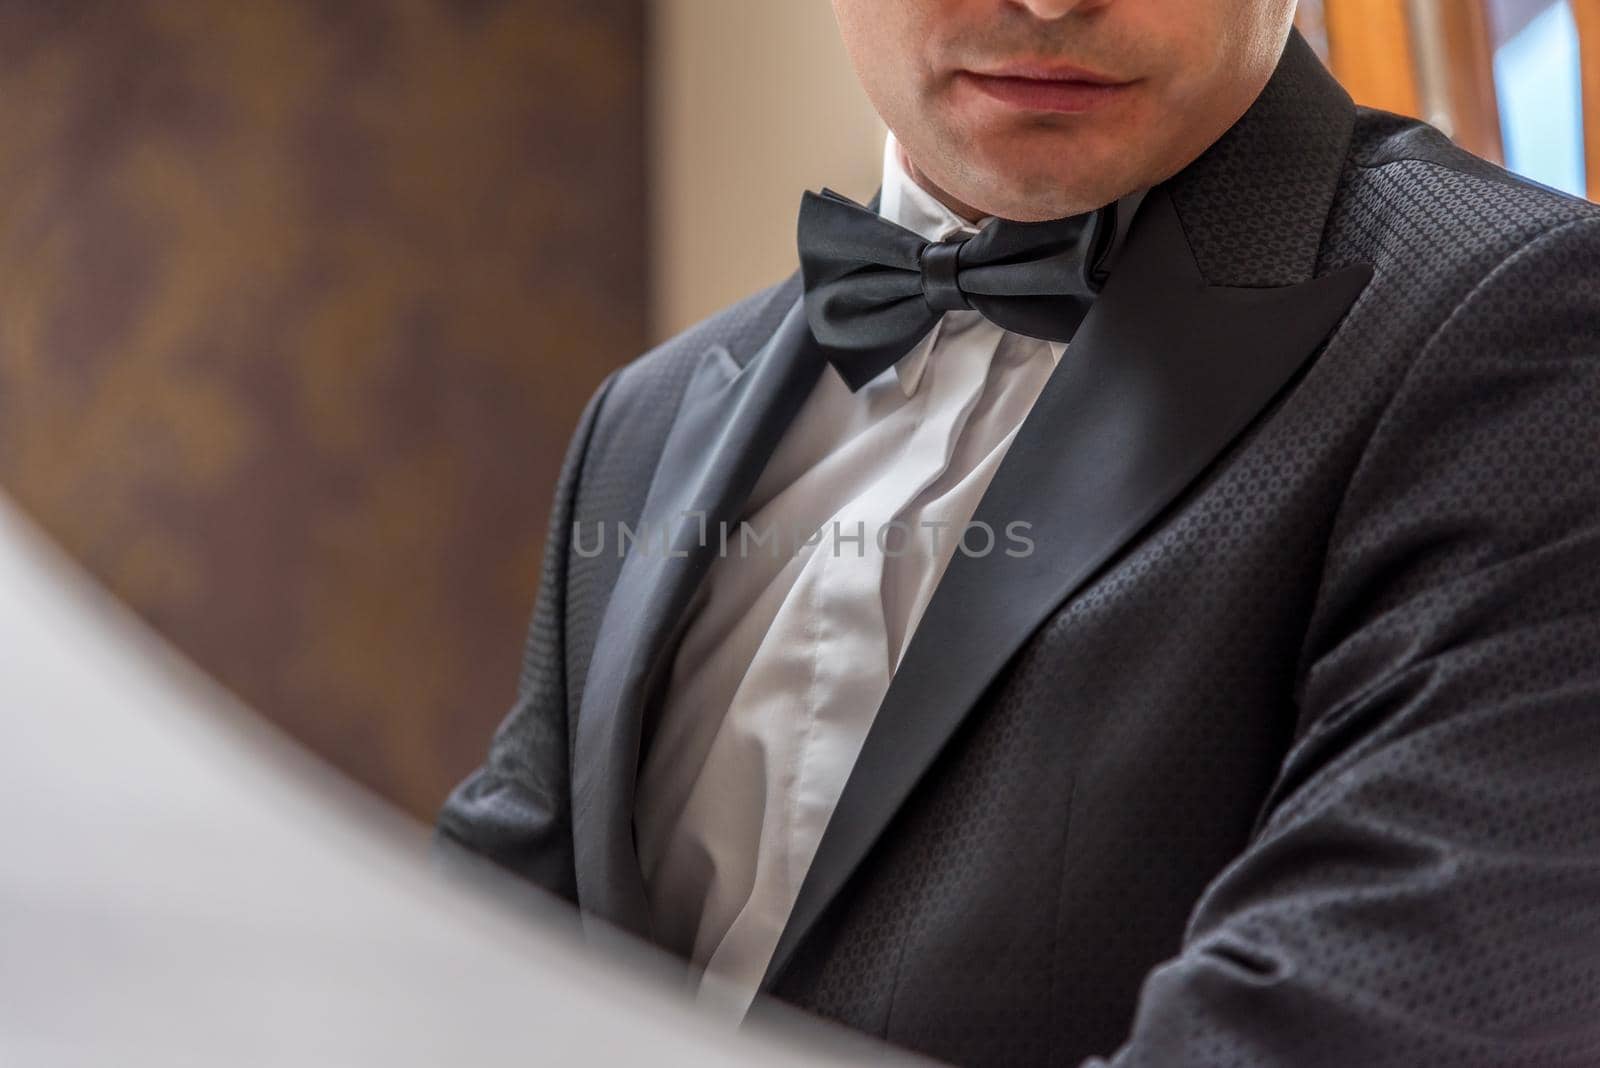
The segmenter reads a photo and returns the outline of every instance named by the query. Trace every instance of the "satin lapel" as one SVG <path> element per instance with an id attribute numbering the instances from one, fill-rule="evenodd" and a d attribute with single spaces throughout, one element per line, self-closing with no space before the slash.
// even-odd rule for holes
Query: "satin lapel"
<path id="1" fill-rule="evenodd" d="M 644 711 L 696 588 L 715 556 L 718 521 L 736 522 L 767 459 L 815 383 L 826 361 L 814 347 L 801 307 L 796 304 L 764 347 L 741 368 L 720 346 L 707 352 L 688 383 L 637 523 L 639 537 L 630 548 L 601 621 L 577 719 L 574 743 L 573 792 L 574 847 L 578 898 L 585 912 L 638 935 L 648 936 L 648 913 L 631 824 Z M 605 531 L 605 551 L 616 551 L 615 531 Z"/>
<path id="2" fill-rule="evenodd" d="M 1267 288 L 1208 286 L 1200 275 L 1167 188 L 1157 187 L 1137 214 L 1119 263 L 1026 420 L 973 517 L 995 531 L 995 549 L 985 555 L 954 555 L 898 668 L 826 830 L 763 984 L 770 988 L 803 938 L 840 890 L 986 688 L 1030 635 L 1197 477 L 1289 382 L 1346 313 L 1371 276 L 1368 267 L 1354 267 L 1295 285 Z M 1007 556 L 1007 526 L 1014 523 L 1035 544 L 1027 556 Z"/>

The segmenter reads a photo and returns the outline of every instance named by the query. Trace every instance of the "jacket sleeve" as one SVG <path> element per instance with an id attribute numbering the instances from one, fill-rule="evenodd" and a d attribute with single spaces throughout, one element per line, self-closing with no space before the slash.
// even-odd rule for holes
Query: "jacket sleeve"
<path id="1" fill-rule="evenodd" d="M 1127 1042 L 1108 1062 L 1115 1068 L 1312 1068 L 1449 1065 L 1459 1068 L 1590 1068 L 1600 1064 L 1600 220 L 1589 218 L 1545 232 L 1501 264 L 1454 309 L 1419 355 L 1376 426 L 1340 506 L 1297 676 L 1296 738 L 1248 845 L 1209 885 L 1189 917 L 1180 953 L 1147 975 Z"/>
<path id="2" fill-rule="evenodd" d="M 570 815 L 570 771 L 567 712 L 566 641 L 566 576 L 575 500 L 588 447 L 605 396 L 615 378 L 615 372 L 599 386 L 586 404 L 565 455 L 550 512 L 539 587 L 525 644 L 516 699 L 492 738 L 486 762 L 454 789 L 438 814 L 432 847 L 436 863 L 445 868 L 471 865 L 461 850 L 485 859 L 536 885 L 575 903 L 576 895 Z"/>

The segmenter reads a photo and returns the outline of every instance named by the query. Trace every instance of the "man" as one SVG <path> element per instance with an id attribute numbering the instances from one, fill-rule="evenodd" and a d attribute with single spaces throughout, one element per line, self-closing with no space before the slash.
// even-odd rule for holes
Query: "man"
<path id="1" fill-rule="evenodd" d="M 834 0 L 862 84 L 891 129 L 882 192 L 871 208 L 809 194 L 800 212 L 800 271 L 610 375 L 587 406 L 563 468 L 518 699 L 481 770 L 459 787 L 440 816 L 440 842 L 472 850 L 577 903 L 593 928 L 641 934 L 683 955 L 700 998 L 738 1016 L 757 990 L 947 1061 L 999 1065 L 1600 1065 L 1600 208 L 1509 177 L 1419 122 L 1355 107 L 1291 27 L 1291 0 Z"/>

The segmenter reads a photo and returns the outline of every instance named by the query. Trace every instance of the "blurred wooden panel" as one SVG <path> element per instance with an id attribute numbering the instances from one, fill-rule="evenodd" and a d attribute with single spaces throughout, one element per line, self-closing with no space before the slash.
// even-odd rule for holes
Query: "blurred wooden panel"
<path id="1" fill-rule="evenodd" d="M 1295 10 L 1294 21 L 1296 27 L 1324 63 L 1328 62 L 1328 43 L 1324 4 L 1324 0 L 1298 0 Z"/>
<path id="2" fill-rule="evenodd" d="M 100 578 L 225 683 L 358 778 L 423 814 L 479 759 L 514 690 L 555 471 L 582 402 L 607 370 L 639 351 L 645 339 L 644 0 L 260 0 L 0 0 L 0 482 Z"/>
<path id="3" fill-rule="evenodd" d="M 1412 40 L 1412 29 L 1404 0 L 1323 0 L 1330 68 L 1358 104 L 1415 116 L 1421 114 L 1421 101 Z"/>
<path id="4" fill-rule="evenodd" d="M 1435 0 L 1441 13 L 1446 47 L 1452 73 L 1450 88 L 1456 140 L 1470 151 L 1497 163 L 1504 163 L 1499 109 L 1494 80 L 1494 41 L 1487 5 L 1483 0 L 1466 4 L 1458 0 Z"/>
<path id="5" fill-rule="evenodd" d="M 1504 161 L 1498 105 L 1494 83 L 1493 40 L 1486 0 L 1409 0 L 1419 68 L 1422 72 L 1422 116 L 1437 124 L 1465 149 L 1499 164 Z"/>
<path id="6" fill-rule="evenodd" d="M 1587 192 L 1590 200 L 1600 200 L 1600 0 L 1570 0 L 1579 40 L 1582 102 L 1582 122 Z"/>
<path id="7" fill-rule="evenodd" d="M 1493 36 L 1486 0 L 1325 0 L 1323 14 L 1327 31 L 1330 67 L 1358 103 L 1420 118 L 1438 126 L 1469 151 L 1498 163 L 1504 160 L 1493 71 Z"/>

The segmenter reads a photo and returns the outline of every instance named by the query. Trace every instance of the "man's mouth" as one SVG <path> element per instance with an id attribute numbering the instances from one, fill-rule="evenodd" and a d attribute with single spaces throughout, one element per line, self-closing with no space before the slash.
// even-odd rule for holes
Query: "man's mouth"
<path id="1" fill-rule="evenodd" d="M 997 101 L 1019 109 L 1059 112 L 1085 112 L 1112 102 L 1125 92 L 1135 81 L 1063 64 L 1034 61 L 1021 61 L 978 70 L 963 69 L 956 74 L 958 81 Z"/>

